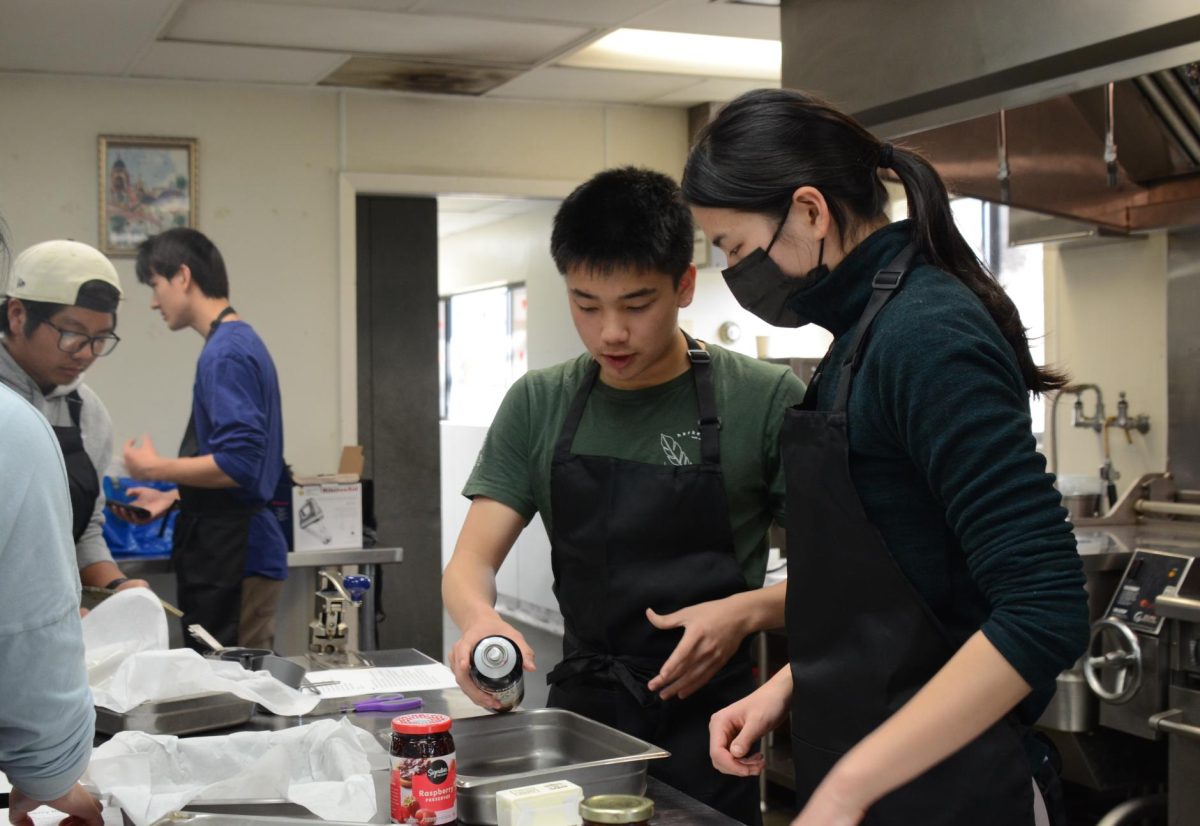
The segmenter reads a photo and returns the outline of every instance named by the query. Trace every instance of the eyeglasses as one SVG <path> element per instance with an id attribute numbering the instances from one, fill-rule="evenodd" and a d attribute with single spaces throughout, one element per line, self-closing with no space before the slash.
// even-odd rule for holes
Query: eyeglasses
<path id="1" fill-rule="evenodd" d="M 48 320 L 43 322 L 59 333 L 58 348 L 63 351 L 73 355 L 78 353 L 86 346 L 90 346 L 92 352 L 95 357 L 101 357 L 110 354 L 115 348 L 121 339 L 115 334 L 109 333 L 96 336 L 92 336 L 82 333 L 63 329 Z"/>

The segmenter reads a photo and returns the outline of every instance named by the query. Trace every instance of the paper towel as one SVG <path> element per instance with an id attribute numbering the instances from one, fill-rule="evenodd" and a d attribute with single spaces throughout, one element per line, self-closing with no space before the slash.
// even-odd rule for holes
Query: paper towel
<path id="1" fill-rule="evenodd" d="M 124 590 L 106 599 L 82 619 L 88 677 L 96 705 L 123 713 L 145 702 L 168 700 L 213 692 L 227 692 L 262 705 L 274 714 L 293 716 L 309 713 L 321 701 L 319 696 L 289 687 L 265 671 L 249 672 L 237 663 L 207 659 L 191 649 L 168 649 L 166 619 L 158 599 L 148 589 Z"/>
<path id="2" fill-rule="evenodd" d="M 282 799 L 301 805 L 323 819 L 366 823 L 376 814 L 376 796 L 371 771 L 388 766 L 388 755 L 372 735 L 343 718 L 339 721 L 323 720 L 303 726 L 272 732 L 241 732 L 220 736 L 182 738 L 123 731 L 95 750 L 82 782 L 91 788 L 100 789 L 125 811 L 136 826 L 145 826 L 193 801 L 263 800 Z"/>

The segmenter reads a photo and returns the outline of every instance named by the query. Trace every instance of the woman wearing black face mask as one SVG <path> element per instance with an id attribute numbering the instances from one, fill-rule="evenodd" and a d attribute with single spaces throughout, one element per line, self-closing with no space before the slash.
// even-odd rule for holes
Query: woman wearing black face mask
<path id="1" fill-rule="evenodd" d="M 944 184 L 930 165 L 914 153 L 879 141 L 852 119 L 817 99 L 789 90 L 759 90 L 737 98 L 702 132 L 684 170 L 683 191 L 700 226 L 730 259 L 726 280 L 741 305 L 777 326 L 821 325 L 835 340 L 802 406 L 788 411 L 783 433 L 789 551 L 788 636 L 790 664 L 752 695 L 715 715 L 710 726 L 713 764 L 731 774 L 758 774 L 764 766 L 761 755 L 746 757 L 756 739 L 790 715 L 802 825 L 1029 826 L 1061 819 L 1048 750 L 1027 733 L 1053 694 L 1055 679 L 1085 648 L 1088 623 L 1084 582 L 1071 531 L 1031 433 L 1027 395 L 1061 387 L 1066 377 L 1034 364 L 1017 310 L 955 229 Z M 880 167 L 894 172 L 906 189 L 911 220 L 888 223 Z"/>

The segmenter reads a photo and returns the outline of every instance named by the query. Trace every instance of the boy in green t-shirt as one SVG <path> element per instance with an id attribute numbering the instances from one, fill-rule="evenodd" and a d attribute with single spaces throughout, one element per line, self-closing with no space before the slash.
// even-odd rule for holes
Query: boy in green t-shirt
<path id="1" fill-rule="evenodd" d="M 588 354 L 524 376 L 512 386 L 495 418 L 464 494 L 473 500 L 443 580 L 443 598 L 462 635 L 452 650 L 451 665 L 463 690 L 479 705 L 496 709 L 497 701 L 476 689 L 467 672 L 474 644 L 487 635 L 505 635 L 520 645 L 527 669 L 534 670 L 533 654 L 523 638 L 495 609 L 495 574 L 533 514 L 540 512 L 550 537 L 555 592 L 565 621 L 564 660 L 549 673 L 550 705 L 575 711 L 658 744 L 673 756 L 650 764 L 651 774 L 747 824 L 760 822 L 757 780 L 718 774 L 708 758 L 709 715 L 754 690 L 748 635 L 783 624 L 784 584 L 763 589 L 769 523 L 783 514 L 778 433 L 786 407 L 800 403 L 804 385 L 786 369 L 690 339 L 678 326 L 678 310 L 691 304 L 695 287 L 691 217 L 670 177 L 646 170 L 625 167 L 600 173 L 568 196 L 555 217 L 550 250 L 566 282 L 572 318 Z"/>

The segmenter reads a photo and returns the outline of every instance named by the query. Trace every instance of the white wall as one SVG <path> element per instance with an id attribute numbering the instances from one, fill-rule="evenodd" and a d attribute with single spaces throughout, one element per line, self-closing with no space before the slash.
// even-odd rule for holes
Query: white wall
<path id="1" fill-rule="evenodd" d="M 1117 488 L 1122 494 L 1142 473 L 1165 471 L 1167 422 L 1166 316 L 1167 250 L 1165 233 L 1155 233 L 1146 238 L 1104 244 L 1047 246 L 1045 250 L 1047 361 L 1069 371 L 1073 383 L 1096 383 L 1103 389 L 1106 415 L 1115 416 L 1119 391 L 1127 392 L 1131 415 L 1145 413 L 1151 417 L 1151 430 L 1146 436 L 1133 432 L 1131 445 L 1120 430 L 1110 432 L 1112 462 L 1121 475 Z M 1073 394 L 1065 394 L 1058 405 L 1059 471 L 1065 474 L 1095 474 L 1102 461 L 1101 439 L 1094 431 L 1070 427 Z M 1095 403 L 1091 392 L 1084 395 L 1085 412 L 1090 415 Z"/>
<path id="2" fill-rule="evenodd" d="M 96 140 L 99 134 L 169 135 L 199 138 L 199 227 L 219 245 L 230 269 L 233 303 L 265 337 L 281 374 L 288 459 L 303 473 L 335 468 L 343 435 L 355 432 L 353 397 L 354 356 L 338 343 L 354 340 L 342 301 L 353 301 L 340 272 L 353 268 L 353 229 L 339 203 L 339 173 L 581 181 L 608 165 L 638 162 L 678 176 L 686 151 L 686 112 L 679 109 L 485 101 L 199 83 L 177 83 L 8 74 L 0 78 L 0 209 L 15 250 L 57 236 L 97 244 L 98 169 Z M 130 259 L 117 261 L 128 298 L 120 313 L 121 347 L 87 377 L 111 410 L 118 442 L 146 430 L 166 453 L 177 445 L 187 418 L 194 361 L 201 341 L 191 333 L 170 334 L 147 308 L 149 292 L 135 282 Z M 540 354 L 531 348 L 531 358 L 561 359 L 553 349 Z"/>
<path id="3" fill-rule="evenodd" d="M 0 213 L 8 224 L 14 250 L 54 237 L 70 237 L 93 245 L 98 241 L 97 134 L 175 135 L 199 138 L 199 227 L 220 247 L 229 269 L 233 304 L 267 341 L 279 369 L 284 402 L 287 458 L 303 470 L 333 469 L 337 463 L 336 406 L 327 389 L 337 369 L 333 347 L 335 290 L 336 97 L 233 87 L 125 83 L 71 79 L 3 77 L 0 86 Z M 132 258 L 116 259 L 126 297 L 119 315 L 120 347 L 90 370 L 87 380 L 106 403 L 113 418 L 117 442 L 147 430 L 162 452 L 173 455 L 188 419 L 194 362 L 202 341 L 191 330 L 172 334 L 149 308 L 150 290 L 135 281 Z"/>

